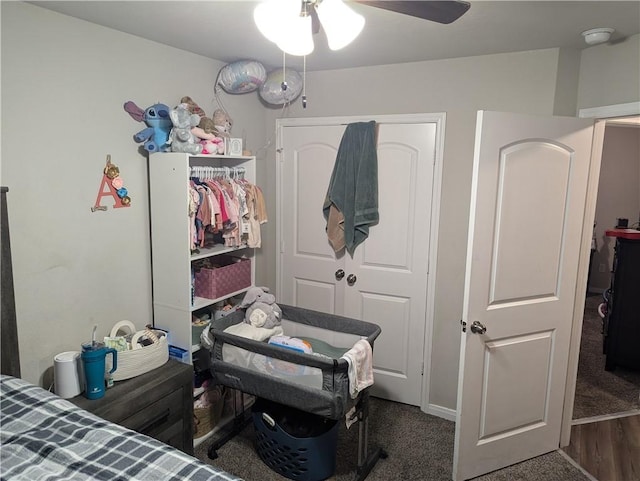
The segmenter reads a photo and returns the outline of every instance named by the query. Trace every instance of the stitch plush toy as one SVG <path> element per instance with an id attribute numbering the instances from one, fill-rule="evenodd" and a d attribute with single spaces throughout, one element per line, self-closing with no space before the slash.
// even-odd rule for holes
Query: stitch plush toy
<path id="1" fill-rule="evenodd" d="M 169 115 L 169 106 L 159 103 L 153 105 L 144 110 L 139 107 L 132 101 L 127 101 L 124 105 L 124 110 L 135 120 L 139 122 L 145 122 L 147 127 L 134 135 L 135 142 L 139 143 L 144 142 L 143 147 L 150 153 L 165 151 L 169 150 L 167 144 L 172 125 Z"/>
<path id="2" fill-rule="evenodd" d="M 199 155 L 202 151 L 202 146 L 190 130 L 199 124 L 200 119 L 199 115 L 190 113 L 186 104 L 181 104 L 171 110 L 169 114 L 173 127 L 170 134 L 169 142 L 171 146 L 171 151 L 176 152 L 181 152 Z"/>
<path id="3" fill-rule="evenodd" d="M 282 312 L 280 308 L 275 302 L 275 296 L 269 292 L 269 289 L 265 287 L 252 287 L 247 292 L 243 300 L 238 306 L 240 308 L 247 308 L 245 315 L 245 322 L 255 327 L 263 327 L 269 329 L 281 324 Z"/>

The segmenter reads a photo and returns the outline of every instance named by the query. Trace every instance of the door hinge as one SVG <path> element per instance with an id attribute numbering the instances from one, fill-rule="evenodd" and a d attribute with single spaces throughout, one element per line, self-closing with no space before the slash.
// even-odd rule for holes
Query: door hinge
<path id="1" fill-rule="evenodd" d="M 462 326 L 462 332 L 466 332 L 466 327 L 467 325 L 465 321 L 461 320 L 460 321 L 460 322 Z"/>
<path id="2" fill-rule="evenodd" d="M 421 376 L 424 376 L 424 361 L 422 362 L 421 371 Z"/>
<path id="3" fill-rule="evenodd" d="M 284 241 L 281 241 L 280 248 L 280 253 L 284 253 L 285 251 L 285 245 Z"/>

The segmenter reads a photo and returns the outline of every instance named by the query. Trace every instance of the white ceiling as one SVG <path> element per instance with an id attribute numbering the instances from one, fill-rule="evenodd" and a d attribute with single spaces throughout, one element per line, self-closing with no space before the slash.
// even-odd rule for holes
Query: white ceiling
<path id="1" fill-rule="evenodd" d="M 582 31 L 597 27 L 611 27 L 616 30 L 611 39 L 612 43 L 624 42 L 626 38 L 640 32 L 640 1 L 497 1 L 471 0 L 471 9 L 453 24 L 444 25 L 363 5 L 349 4 L 367 18 L 364 31 L 351 45 L 336 53 L 329 50 L 323 33 L 315 34 L 315 51 L 306 59 L 307 70 L 321 70 L 389 64 L 559 47 L 588 48 L 581 35 Z M 275 45 L 264 39 L 254 25 L 252 12 L 258 1 L 231 1 L 211 0 L 207 1 L 36 1 L 31 3 L 62 13 L 174 47 L 226 62 L 249 58 L 259 60 L 268 68 L 282 66 L 282 54 Z M 287 56 L 287 65 L 301 70 L 302 58 Z"/>

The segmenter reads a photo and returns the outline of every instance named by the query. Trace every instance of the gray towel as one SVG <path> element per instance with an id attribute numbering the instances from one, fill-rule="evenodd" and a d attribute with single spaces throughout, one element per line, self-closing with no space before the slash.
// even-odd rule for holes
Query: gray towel
<path id="1" fill-rule="evenodd" d="M 376 121 L 349 123 L 342 137 L 323 207 L 323 213 L 326 220 L 330 243 L 336 252 L 345 247 L 352 257 L 356 247 L 368 237 L 370 226 L 377 224 L 379 219 L 378 202 L 378 174 L 376 144 Z M 336 236 L 336 226 L 329 223 L 344 217 L 341 225 L 344 235 L 344 242 Z M 331 215 L 332 206 L 340 212 L 341 216 Z"/>

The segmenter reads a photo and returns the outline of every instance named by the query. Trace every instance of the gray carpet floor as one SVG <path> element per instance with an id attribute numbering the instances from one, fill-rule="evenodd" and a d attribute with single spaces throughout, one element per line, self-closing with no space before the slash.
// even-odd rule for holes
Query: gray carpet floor
<path id="1" fill-rule="evenodd" d="M 382 446 L 388 454 L 388 458 L 379 460 L 367 478 L 368 481 L 450 481 L 452 477 L 452 463 L 455 426 L 453 422 L 423 413 L 418 407 L 372 398 L 370 405 L 370 447 Z M 259 458 L 253 446 L 254 432 L 251 424 L 244 431 L 218 450 L 218 459 L 208 460 L 207 452 L 210 443 L 204 443 L 196 448 L 196 457 L 206 462 L 250 481 L 286 481 L 287 479 L 268 468 Z M 586 481 L 590 479 L 557 452 L 553 452 L 477 478 L 476 481 Z M 355 477 L 357 461 L 357 446 L 358 436 L 355 428 L 348 430 L 342 425 L 339 432 L 335 476 L 329 479 L 337 481 L 352 481 Z"/>
<path id="2" fill-rule="evenodd" d="M 418 407 L 372 398 L 370 406 L 370 447 L 382 446 L 388 454 L 388 458 L 379 460 L 366 481 L 451 481 L 455 424 L 453 422 L 423 413 Z M 601 298 L 593 295 L 587 299 L 574 412 L 574 419 L 639 408 L 640 373 L 619 368 L 611 373 L 604 371 L 604 359 L 602 349 L 601 321 L 595 309 Z M 250 481 L 284 481 L 288 479 L 269 469 L 260 459 L 253 446 L 254 436 L 253 425 L 249 426 L 218 450 L 218 459 L 208 459 L 207 452 L 211 442 L 205 442 L 197 447 L 195 454 L 199 459 Z M 590 481 L 588 477 L 557 451 L 478 477 L 474 481 Z M 338 439 L 335 476 L 329 479 L 337 481 L 353 480 L 356 472 L 358 435 L 355 427 L 348 430 L 341 424 Z"/>

